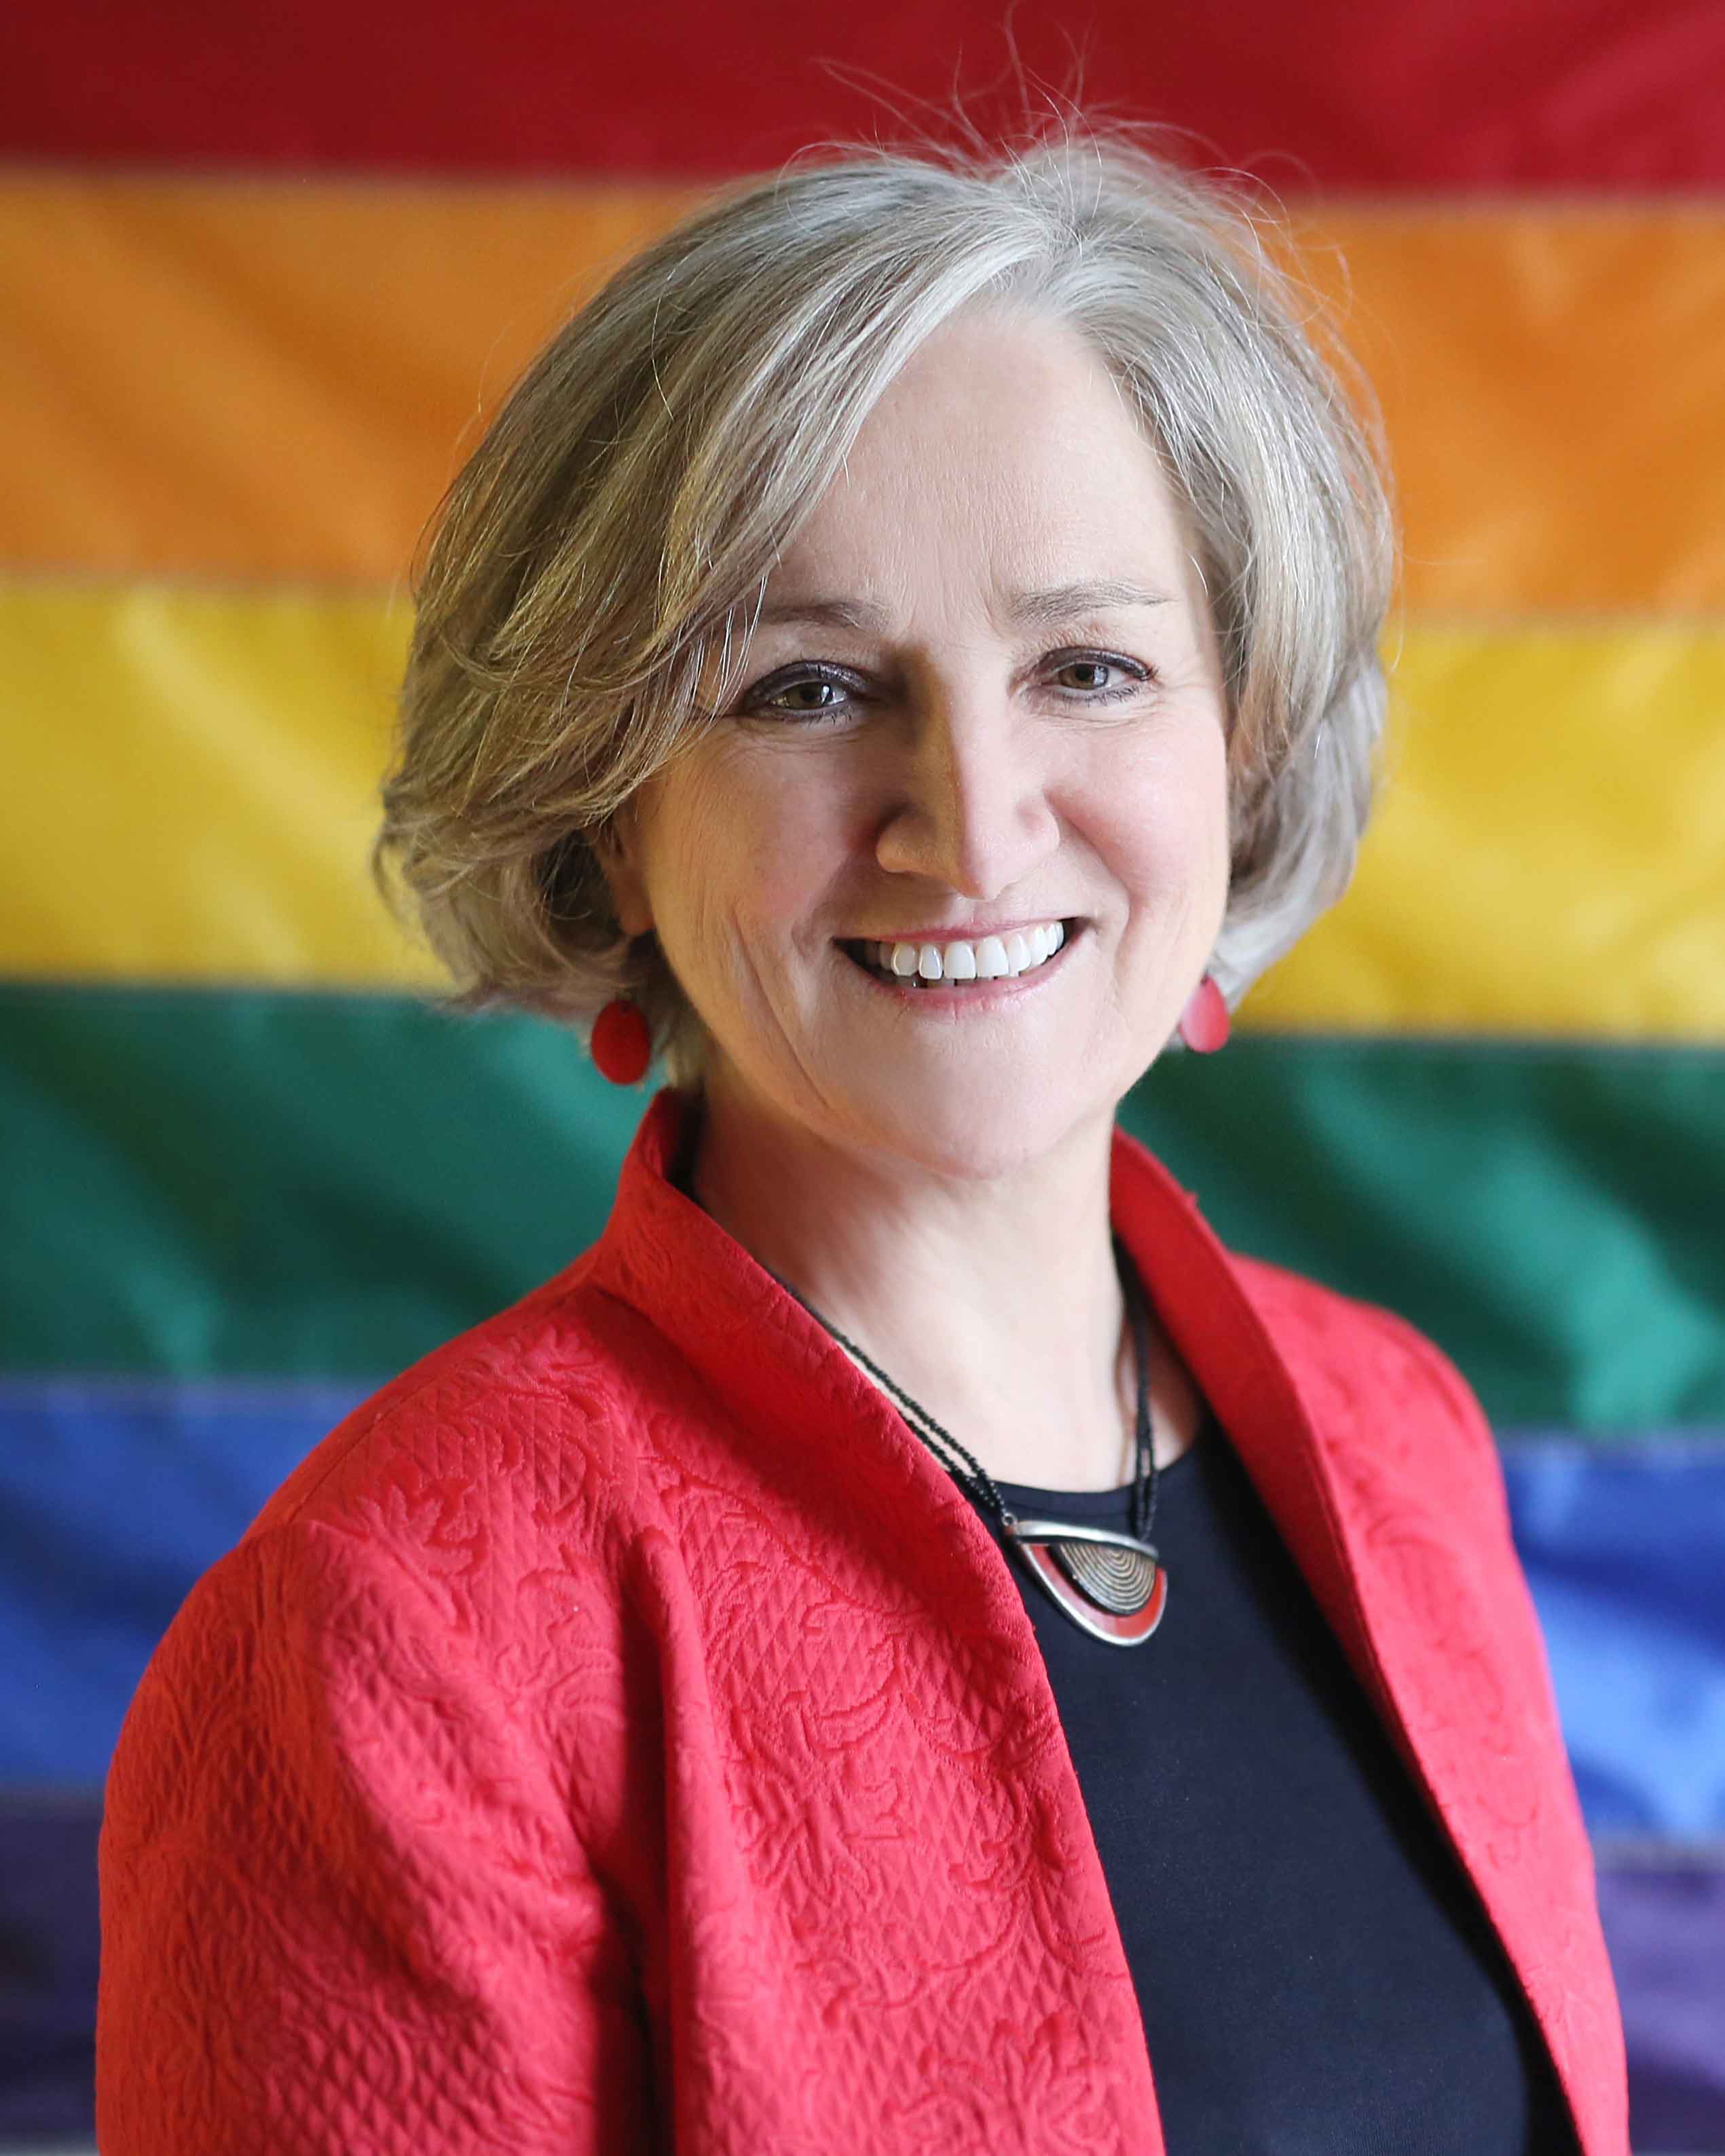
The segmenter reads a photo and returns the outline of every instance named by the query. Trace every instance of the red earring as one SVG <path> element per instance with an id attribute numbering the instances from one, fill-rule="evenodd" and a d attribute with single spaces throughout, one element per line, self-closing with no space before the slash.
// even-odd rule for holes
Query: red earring
<path id="1" fill-rule="evenodd" d="M 1226 1000 L 1213 977 L 1206 973 L 1190 998 L 1179 1023 L 1180 1035 L 1189 1049 L 1199 1053 L 1212 1053 L 1224 1046 L 1230 1035 L 1230 1019 Z"/>
<path id="2" fill-rule="evenodd" d="M 651 1039 L 646 1019 L 638 1007 L 624 995 L 612 999 L 597 1015 L 590 1034 L 590 1051 L 595 1065 L 605 1078 L 618 1085 L 633 1085 L 644 1075 L 651 1058 Z"/>

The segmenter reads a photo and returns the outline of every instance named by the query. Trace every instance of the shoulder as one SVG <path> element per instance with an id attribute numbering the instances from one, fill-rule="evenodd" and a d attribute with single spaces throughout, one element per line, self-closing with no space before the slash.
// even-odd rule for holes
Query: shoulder
<path id="1" fill-rule="evenodd" d="M 516 1304 L 445 1342 L 362 1402 L 314 1448 L 270 1496 L 233 1553 L 232 1579 L 265 1574 L 335 1617 L 334 1604 L 358 1586 L 374 1609 L 389 1601 L 434 1623 L 506 1639 L 550 1614 L 524 1606 L 554 1577 L 562 1599 L 578 1580 L 590 1614 L 620 1601 L 632 1548 L 665 1532 L 663 1391 L 678 1368 L 675 1351 L 641 1314 L 588 1282 L 580 1261 Z"/>
<path id="2" fill-rule="evenodd" d="M 426 1712 L 453 1729 L 482 1727 L 501 1713 L 515 1730 L 552 1729 L 573 1693 L 619 1727 L 630 1670 L 651 1665 L 655 1618 L 639 1553 L 666 1542 L 647 1373 L 660 1368 L 644 1318 L 583 1283 L 577 1266 L 504 1312 L 444 1344 L 354 1409 L 279 1486 L 239 1541 L 197 1579 L 157 1649 L 128 1718 L 127 1759 L 154 1758 L 177 1727 L 178 1699 L 210 1704 L 241 1688 L 244 1718 L 310 1717 L 343 1745 L 364 1749 L 393 1717 Z"/>
<path id="3" fill-rule="evenodd" d="M 1495 1438 L 1482 1407 L 1466 1378 L 1437 1343 L 1399 1313 L 1261 1260 L 1234 1255 L 1230 1260 L 1248 1300 L 1313 1413 L 1327 1448 L 1343 1445 L 1354 1431 L 1382 1458 L 1404 1453 L 1410 1460 L 1441 1461 L 1450 1470 L 1469 1462 L 1484 1479 L 1501 1507 L 1502 1483 Z"/>
<path id="4" fill-rule="evenodd" d="M 1344 1294 L 1312 1279 L 1262 1260 L 1235 1255 L 1230 1260 L 1248 1299 L 1286 1358 L 1306 1367 L 1327 1369 L 1404 1396 L 1404 1404 L 1423 1413 L 1438 1413 L 1476 1434 L 1484 1424 L 1483 1411 L 1462 1373 L 1436 1343 L 1402 1316 L 1382 1306 Z"/>

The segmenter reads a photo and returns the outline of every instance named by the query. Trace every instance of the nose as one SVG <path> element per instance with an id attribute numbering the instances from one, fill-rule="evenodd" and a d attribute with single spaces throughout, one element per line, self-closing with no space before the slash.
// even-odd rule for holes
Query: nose
<path id="1" fill-rule="evenodd" d="M 875 850 L 880 865 L 892 873 L 917 876 L 974 900 L 991 901 L 1023 881 L 1060 843 L 1060 824 L 1050 796 L 1049 742 L 1045 732 L 1018 719 L 999 697 L 969 688 L 932 690 L 911 700 L 894 737 L 886 782 L 890 800 L 878 827 Z"/>

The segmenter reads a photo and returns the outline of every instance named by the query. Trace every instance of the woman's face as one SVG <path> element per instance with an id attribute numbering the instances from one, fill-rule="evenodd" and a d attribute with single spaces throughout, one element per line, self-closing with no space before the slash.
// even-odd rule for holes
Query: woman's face
<path id="1" fill-rule="evenodd" d="M 1117 1103 L 1164 1045 L 1207 963 L 1225 906 L 1229 860 L 1224 708 L 1215 641 L 1197 572 L 1155 455 L 1091 350 L 1064 325 L 979 312 L 947 325 L 899 377 L 769 580 L 741 696 L 635 798 L 607 874 L 626 931 L 651 929 L 712 1038 L 709 1097 L 845 1146 L 886 1150 L 959 1178 L 995 1175 L 1041 1157 L 1084 1127 L 1111 1126 Z M 952 941 L 979 946 L 980 971 L 1037 924 L 1064 924 L 1064 944 L 1019 977 L 947 980 Z M 913 946 L 917 979 L 883 978 L 864 946 Z M 932 947 L 943 961 L 939 986 L 918 986 Z"/>

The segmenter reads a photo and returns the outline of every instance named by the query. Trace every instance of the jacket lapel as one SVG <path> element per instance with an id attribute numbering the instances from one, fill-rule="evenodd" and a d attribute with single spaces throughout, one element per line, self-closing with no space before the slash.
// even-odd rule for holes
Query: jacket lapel
<path id="1" fill-rule="evenodd" d="M 1475 1450 L 1491 1441 L 1444 1384 L 1414 1334 L 1386 1314 L 1368 1314 L 1277 1270 L 1232 1259 L 1199 1217 L 1195 1201 L 1137 1142 L 1117 1129 L 1112 1170 L 1116 1218 L 1170 1335 L 1212 1404 L 1350 1663 L 1455 1849 L 1542 2029 L 1589 2150 L 1620 2151 L 1622 2128 L 1605 2115 L 1600 2065 L 1622 2042 L 1593 1895 L 1591 1854 L 1571 1784 L 1536 1624 L 1508 1535 L 1496 1465 Z"/>

